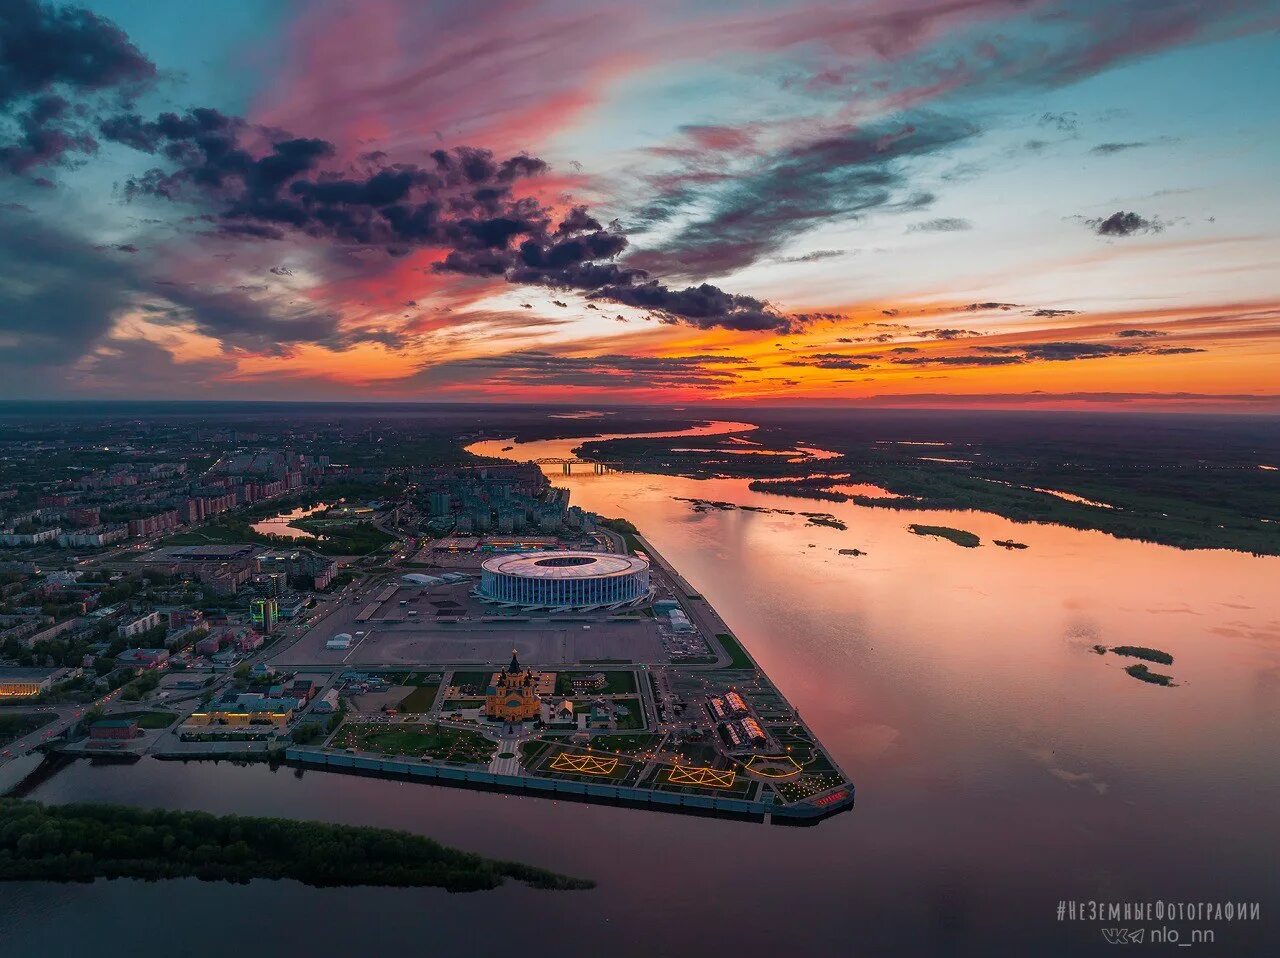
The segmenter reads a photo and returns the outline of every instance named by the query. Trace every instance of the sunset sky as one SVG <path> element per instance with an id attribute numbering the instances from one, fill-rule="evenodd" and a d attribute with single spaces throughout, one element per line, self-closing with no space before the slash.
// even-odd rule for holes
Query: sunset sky
<path id="1" fill-rule="evenodd" d="M 0 12 L 0 397 L 600 402 L 787 402 L 1280 412 L 1280 122 L 1280 3 L 1242 0 L 848 0 L 842 3 L 724 0 L 606 4 L 575 0 L 146 3 L 100 0 L 82 6 L 3 0 Z"/>

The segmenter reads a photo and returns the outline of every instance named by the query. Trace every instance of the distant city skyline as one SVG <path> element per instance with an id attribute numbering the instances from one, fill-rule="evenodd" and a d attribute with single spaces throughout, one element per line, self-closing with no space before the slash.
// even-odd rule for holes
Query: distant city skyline
<path id="1" fill-rule="evenodd" d="M 0 398 L 510 401 L 585 403 L 786 403 L 1280 412 L 1280 239 L 1279 138 L 1271 92 L 1280 87 L 1276 2 L 1169 0 L 892 0 L 590 4 L 580 0 L 277 2 L 262 0 L 163 6 L 104 0 L 71 5 L 12 0 L 0 13 Z"/>

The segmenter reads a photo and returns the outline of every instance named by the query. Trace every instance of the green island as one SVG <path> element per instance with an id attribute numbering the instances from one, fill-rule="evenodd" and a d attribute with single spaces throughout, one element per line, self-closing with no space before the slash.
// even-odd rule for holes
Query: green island
<path id="1" fill-rule="evenodd" d="M 495 860 L 453 849 L 423 837 L 395 830 L 262 817 L 252 817 L 86 803 L 48 806 L 35 802 L 0 798 L 0 881 L 88 882 L 98 878 L 163 879 L 193 877 L 203 880 L 244 883 L 254 879 L 291 879 L 316 887 L 368 885 L 443 888 L 452 892 L 491 890 L 510 878 L 540 889 L 571 890 L 593 888 L 594 883 L 516 862 Z"/>
<path id="2" fill-rule="evenodd" d="M 1110 649 L 1111 653 L 1129 657 L 1142 659 L 1147 661 L 1164 665 L 1172 665 L 1174 660 L 1172 655 L 1161 650 L 1151 648 L 1134 646 L 1117 646 Z"/>
<path id="3" fill-rule="evenodd" d="M 1168 687 L 1174 684 L 1171 676 L 1153 672 L 1143 663 L 1137 663 L 1126 667 L 1125 671 L 1131 676 L 1147 683 Z"/>
<path id="4" fill-rule="evenodd" d="M 949 527 L 917 524 L 912 524 L 908 526 L 910 532 L 920 536 L 928 536 L 944 538 L 962 547 L 971 548 L 979 546 L 981 540 L 978 536 L 970 532 Z"/>

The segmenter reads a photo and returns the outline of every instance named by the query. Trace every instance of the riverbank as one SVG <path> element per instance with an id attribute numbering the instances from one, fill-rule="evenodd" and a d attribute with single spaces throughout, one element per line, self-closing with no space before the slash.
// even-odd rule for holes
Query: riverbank
<path id="1" fill-rule="evenodd" d="M 490 890 L 511 878 L 541 889 L 572 890 L 590 889 L 595 883 L 519 863 L 488 859 L 449 848 L 432 840 L 406 832 L 294 820 L 94 804 L 47 805 L 12 799 L 0 799 L 0 881 L 49 881 L 82 882 L 100 878 L 170 879 L 187 877 L 240 883 L 256 879 L 291 879 L 317 887 L 368 885 L 443 888 L 452 892 Z"/>

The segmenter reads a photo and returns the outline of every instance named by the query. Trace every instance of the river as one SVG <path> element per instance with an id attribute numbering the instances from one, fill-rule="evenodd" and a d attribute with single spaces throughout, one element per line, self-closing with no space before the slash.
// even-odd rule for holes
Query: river
<path id="1" fill-rule="evenodd" d="M 309 531 L 290 524 L 295 520 L 307 517 L 330 508 L 328 503 L 320 503 L 310 506 L 300 506 L 263 520 L 254 523 L 250 526 L 255 532 L 265 535 L 271 535 L 288 539 L 316 539 L 321 538 Z"/>
<path id="2" fill-rule="evenodd" d="M 559 475 L 552 482 L 569 487 L 578 506 L 632 520 L 719 611 L 850 774 L 859 789 L 856 808 L 810 829 L 775 827 L 255 766 L 143 762 L 133 767 L 75 764 L 30 796 L 51 802 L 85 799 L 304 817 L 411 829 L 478 853 L 513 857 L 599 881 L 591 893 L 546 893 L 515 886 L 465 897 L 430 890 L 310 889 L 288 882 L 239 886 L 98 882 L 90 886 L 14 885 L 0 901 L 3 955 L 152 954 L 137 942 L 165 942 L 167 954 L 222 956 L 249 941 L 255 951 L 433 951 L 540 956 L 584 951 L 614 956 L 1039 955 L 1109 954 L 1096 922 L 1058 922 L 1059 899 L 1255 901 L 1274 914 L 1279 823 L 1275 744 L 1280 727 L 1280 560 L 1222 551 L 1186 551 L 1053 526 L 1018 524 L 984 513 L 911 512 L 793 499 L 749 491 L 745 480 L 696 480 L 625 473 Z M 1175 688 L 1146 685 L 1122 671 L 1135 660 L 1091 652 L 1092 645 L 1150 645 L 1173 653 Z M 1275 924 L 1202 922 L 1216 931 L 1220 955 L 1274 954 Z M 809 526 L 801 515 L 695 508 L 676 497 L 832 513 L 848 530 Z M 567 458 L 579 439 L 518 444 L 496 441 L 472 449 L 512 458 Z M 950 525 L 982 536 L 977 550 L 907 532 L 908 523 Z M 1025 551 L 993 547 L 993 538 L 1023 541 Z"/>

